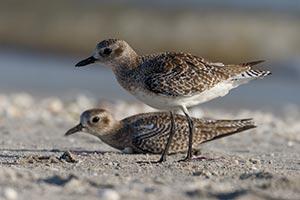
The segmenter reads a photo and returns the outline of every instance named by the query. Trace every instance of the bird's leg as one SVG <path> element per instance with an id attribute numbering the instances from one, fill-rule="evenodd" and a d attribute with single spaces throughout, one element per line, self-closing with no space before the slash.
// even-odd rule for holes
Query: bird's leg
<path id="1" fill-rule="evenodd" d="M 170 131 L 170 132 L 167 143 L 163 152 L 159 161 L 157 162 L 162 162 L 166 161 L 166 157 L 168 153 L 168 151 L 170 147 L 175 131 L 175 121 L 174 116 L 172 111 L 170 111 L 171 124 Z"/>
<path id="2" fill-rule="evenodd" d="M 161 163 L 165 161 L 166 161 L 166 156 L 167 158 L 168 151 L 172 142 L 173 137 L 175 133 L 175 120 L 174 116 L 173 111 L 170 111 L 171 124 L 170 131 L 167 143 L 162 153 L 161 158 L 157 161 L 149 161 L 151 162 L 143 161 L 139 161 L 136 163 Z"/>
<path id="3" fill-rule="evenodd" d="M 175 133 L 175 121 L 173 111 L 170 111 L 171 124 L 170 131 L 167 143 L 163 152 L 160 159 L 156 162 L 159 163 L 166 161 L 166 157 L 168 153 L 168 151 L 170 147 L 173 137 Z"/>
<path id="4" fill-rule="evenodd" d="M 189 130 L 189 134 L 188 149 L 186 158 L 185 158 L 179 161 L 190 161 L 192 157 L 192 148 L 193 140 L 194 126 L 193 121 L 189 115 L 187 108 L 184 106 L 183 105 L 182 109 L 185 115 L 188 122 Z"/>

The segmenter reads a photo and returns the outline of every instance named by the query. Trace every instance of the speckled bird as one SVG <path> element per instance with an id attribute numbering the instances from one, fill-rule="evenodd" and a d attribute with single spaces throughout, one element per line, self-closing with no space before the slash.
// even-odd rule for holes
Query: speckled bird
<path id="1" fill-rule="evenodd" d="M 172 112 L 175 110 L 180 109 L 184 112 L 189 126 L 189 142 L 187 155 L 184 160 L 189 160 L 192 155 L 192 149 L 194 125 L 187 108 L 194 106 L 225 95 L 232 89 L 251 80 L 264 77 L 272 73 L 268 71 L 261 71 L 252 67 L 264 61 L 257 61 L 240 64 L 233 64 L 227 65 L 220 63 L 214 63 L 188 53 L 166 52 L 150 55 L 138 55 L 124 40 L 114 39 L 109 39 L 101 42 L 97 45 L 92 56 L 77 63 L 76 67 L 84 66 L 93 63 L 100 63 L 110 67 L 113 71 L 120 85 L 138 99 L 150 106 L 155 108 Z M 174 133 L 170 132 L 169 143 L 172 141 Z M 166 159 L 162 156 L 160 162 Z M 169 151 L 167 147 L 165 151 Z"/>
<path id="2" fill-rule="evenodd" d="M 91 109 L 82 113 L 80 117 L 80 123 L 66 132 L 66 136 L 82 131 L 95 136 L 107 144 L 126 153 L 146 153 L 159 154 L 163 153 L 168 141 L 169 133 L 172 128 L 170 116 L 168 112 L 161 112 L 145 113 L 131 116 L 120 121 L 115 119 L 110 112 L 103 109 Z M 206 142 L 227 136 L 246 130 L 251 129 L 256 127 L 252 119 L 228 120 L 214 120 L 193 118 L 195 129 L 195 133 L 193 141 L 193 145 L 197 145 Z M 176 153 L 186 151 L 188 146 L 187 140 L 189 133 L 189 129 L 184 115 L 175 114 L 174 117 L 175 122 L 174 131 L 175 129 L 174 138 L 169 148 L 169 153 Z"/>

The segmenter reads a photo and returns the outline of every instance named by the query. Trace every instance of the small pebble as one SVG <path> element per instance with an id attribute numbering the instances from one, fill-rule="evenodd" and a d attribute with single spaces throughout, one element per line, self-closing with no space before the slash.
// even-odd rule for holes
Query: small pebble
<path id="1" fill-rule="evenodd" d="M 12 188 L 5 188 L 3 192 L 3 195 L 4 199 L 10 200 L 14 200 L 18 198 L 18 195 L 16 191 Z"/>
<path id="2" fill-rule="evenodd" d="M 209 171 L 205 170 L 201 171 L 197 171 L 192 174 L 195 176 L 202 176 L 206 178 L 210 178 L 212 175 L 213 174 Z"/>
<path id="3" fill-rule="evenodd" d="M 291 141 L 289 141 L 287 145 L 289 146 L 287 147 L 291 147 L 295 144 Z"/>
<path id="4" fill-rule="evenodd" d="M 58 159 L 61 160 L 65 160 L 66 162 L 75 163 L 79 161 L 77 160 L 76 160 L 73 154 L 70 153 L 72 152 L 67 151 L 63 153 L 63 155 Z"/>
<path id="5" fill-rule="evenodd" d="M 62 111 L 63 109 L 63 104 L 60 100 L 55 98 L 56 99 L 53 99 L 49 100 L 48 105 L 48 110 L 53 113 L 58 113 Z"/>
<path id="6" fill-rule="evenodd" d="M 100 190 L 99 193 L 100 199 L 105 200 L 118 200 L 120 199 L 120 195 L 114 190 L 110 189 L 103 189 L 105 190 Z"/>
<path id="7" fill-rule="evenodd" d="M 12 95 L 12 99 L 11 99 L 14 105 L 20 108 L 30 108 L 34 103 L 33 97 L 28 94 L 24 93 L 20 93 L 18 94 Z"/>
<path id="8" fill-rule="evenodd" d="M 76 193 L 84 193 L 86 190 L 86 188 L 82 181 L 76 178 L 73 178 L 67 182 L 67 183 L 63 186 L 67 189 L 71 191 L 76 191 Z"/>
<path id="9" fill-rule="evenodd" d="M 270 160 L 269 159 L 268 164 L 273 164 L 273 162 L 274 161 Z"/>
<path id="10" fill-rule="evenodd" d="M 234 160 L 234 162 L 237 166 L 239 163 L 239 161 L 238 160 Z"/>
<path id="11" fill-rule="evenodd" d="M 250 158 L 249 161 L 253 164 L 260 164 L 260 160 L 254 158 Z"/>

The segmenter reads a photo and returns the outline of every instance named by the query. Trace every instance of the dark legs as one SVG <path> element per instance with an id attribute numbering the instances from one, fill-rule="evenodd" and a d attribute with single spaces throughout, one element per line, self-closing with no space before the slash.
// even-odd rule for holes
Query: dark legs
<path id="1" fill-rule="evenodd" d="M 183 106 L 182 109 L 186 117 L 188 123 L 189 131 L 188 149 L 186 158 L 185 158 L 179 161 L 190 161 L 192 158 L 192 148 L 193 140 L 194 126 L 193 121 L 189 115 L 187 108 Z M 159 160 L 157 161 L 152 161 L 149 163 L 161 163 L 165 161 L 171 144 L 172 142 L 173 137 L 175 133 L 175 120 L 174 116 L 173 111 L 170 111 L 171 122 L 171 126 L 169 135 L 167 143 L 165 147 Z"/>
<path id="2" fill-rule="evenodd" d="M 170 111 L 171 123 L 171 125 L 169 137 L 167 143 L 163 152 L 160 159 L 158 161 L 159 163 L 162 162 L 166 161 L 166 157 L 168 153 L 168 151 L 170 147 L 173 137 L 175 133 L 175 122 L 174 115 L 172 111 Z"/>
<path id="3" fill-rule="evenodd" d="M 188 146 L 188 150 L 186 158 L 185 158 L 182 160 L 179 161 L 187 161 L 191 160 L 192 156 L 192 150 L 193 138 L 194 126 L 193 121 L 189 115 L 187 108 L 184 106 L 183 105 L 182 109 L 187 119 L 189 128 L 189 137 Z"/>

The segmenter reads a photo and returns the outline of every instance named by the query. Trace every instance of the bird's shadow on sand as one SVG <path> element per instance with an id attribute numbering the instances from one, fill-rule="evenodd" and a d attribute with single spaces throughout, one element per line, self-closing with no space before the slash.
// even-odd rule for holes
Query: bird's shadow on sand
<path id="1" fill-rule="evenodd" d="M 59 154 L 59 153 L 63 154 L 68 151 L 76 155 L 87 156 L 93 154 L 97 154 L 102 155 L 106 153 L 115 153 L 117 154 L 121 152 L 109 151 L 96 151 L 92 150 L 64 149 L 0 149 L 0 164 L 3 165 L 18 165 L 17 160 L 25 156 L 35 155 L 40 154 L 42 157 L 46 154 L 56 153 Z"/>
<path id="2" fill-rule="evenodd" d="M 111 151 L 101 151 L 89 150 L 73 149 L 75 150 L 69 149 L 0 149 L 0 158 L 3 152 L 6 152 L 4 153 L 11 152 L 24 152 L 41 153 L 63 153 L 67 151 L 69 151 L 75 154 L 96 154 L 113 153 L 117 153 L 119 152 Z"/>

